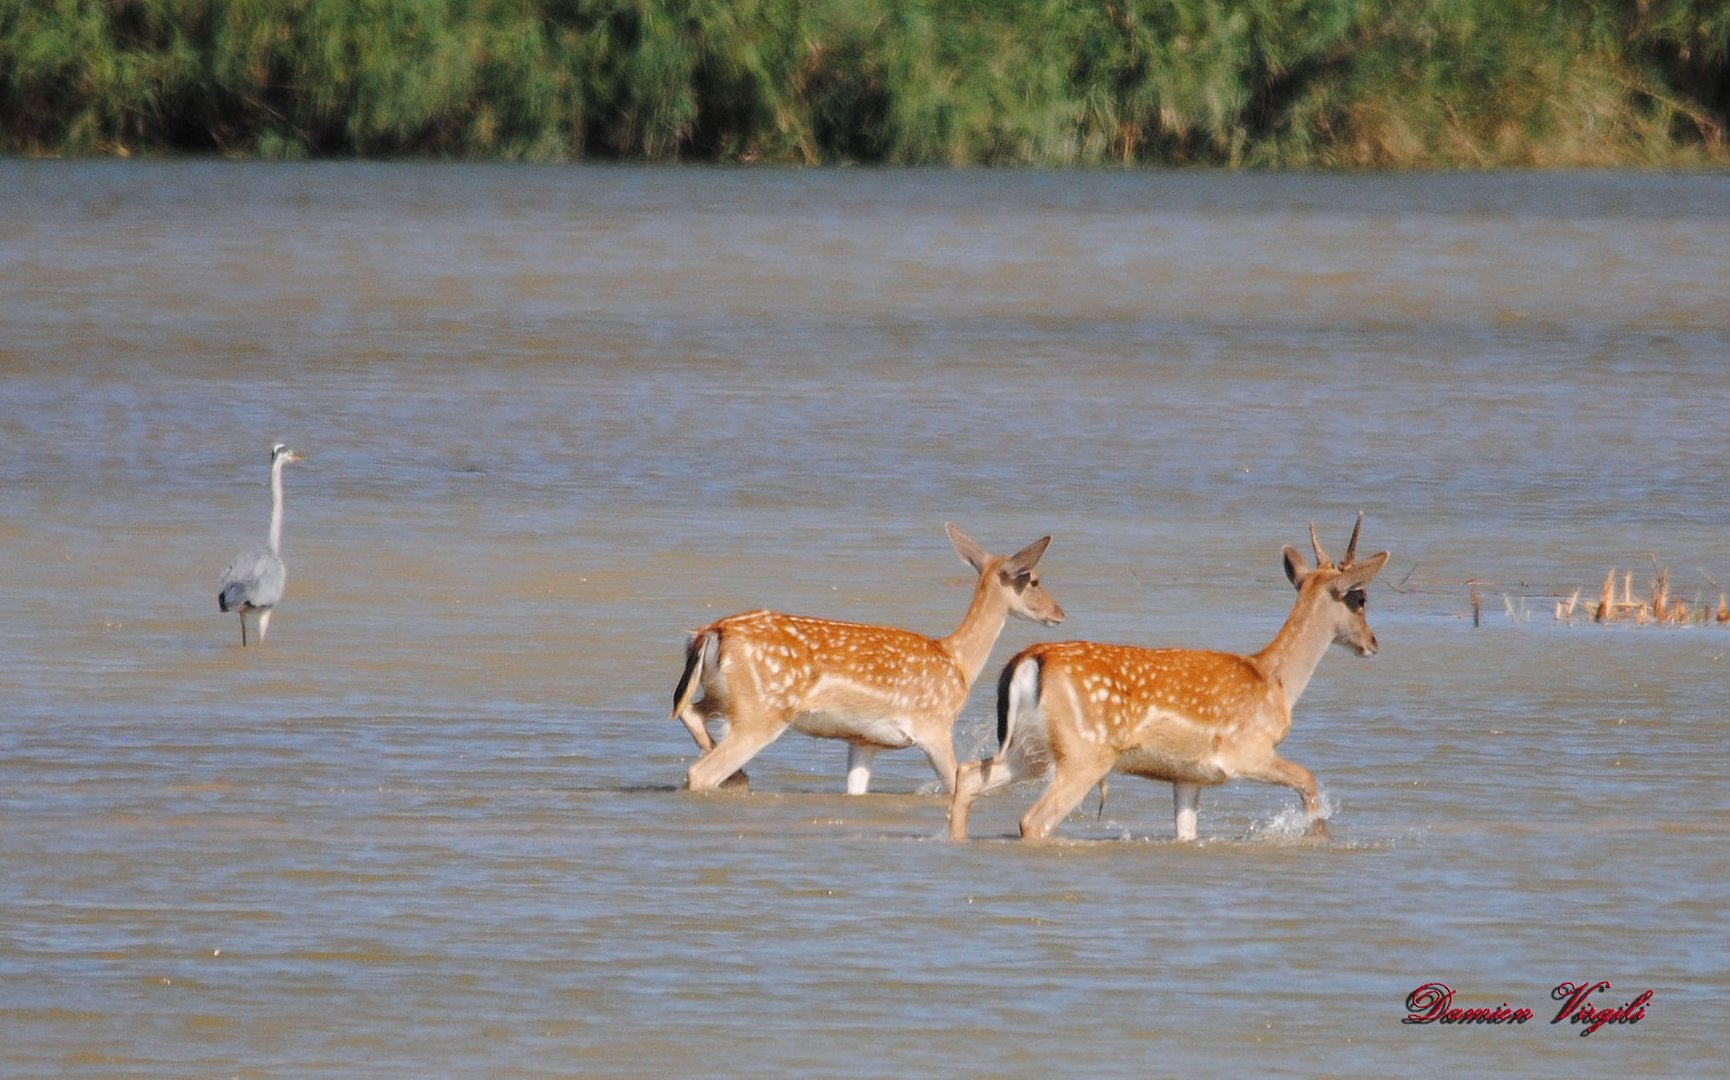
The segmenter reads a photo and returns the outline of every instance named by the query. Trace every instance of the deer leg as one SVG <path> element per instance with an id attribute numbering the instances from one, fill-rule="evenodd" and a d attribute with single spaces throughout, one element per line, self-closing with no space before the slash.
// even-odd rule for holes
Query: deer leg
<path id="1" fill-rule="evenodd" d="M 677 717 L 686 728 L 702 752 L 706 753 L 714 749 L 715 743 L 708 732 L 706 725 L 707 716 L 696 703 L 691 703 L 677 713 Z"/>
<path id="2" fill-rule="evenodd" d="M 923 738 L 915 735 L 915 743 L 926 756 L 945 793 L 953 793 L 956 789 L 957 764 L 949 731 L 947 727 L 939 733 Z"/>
<path id="3" fill-rule="evenodd" d="M 948 814 L 949 838 L 953 841 L 968 841 L 967 818 L 972 802 L 983 789 L 982 769 L 991 759 L 980 761 L 964 763 L 958 767 L 955 779 L 954 789 Z"/>
<path id="4" fill-rule="evenodd" d="M 707 791 L 720 786 L 764 748 L 781 735 L 789 725 L 785 718 L 772 723 L 745 725 L 734 721 L 725 737 L 688 769 L 687 786 L 691 791 Z"/>
<path id="5" fill-rule="evenodd" d="M 741 768 L 726 779 L 719 785 L 723 789 L 739 789 L 749 792 L 749 778 L 746 772 Z M 721 738 L 724 739 L 730 730 L 730 723 L 725 717 L 721 717 L 719 723 Z M 706 720 L 713 717 L 706 715 Z"/>
<path id="6" fill-rule="evenodd" d="M 1176 839 L 1181 842 L 1195 841 L 1197 837 L 1197 817 L 1199 805 L 1200 785 L 1194 782 L 1176 781 L 1173 786 Z"/>
<path id="7" fill-rule="evenodd" d="M 951 840 L 964 841 L 968 840 L 967 821 L 972 803 L 978 796 L 1007 785 L 1031 774 L 1031 770 L 1022 765 L 1020 758 L 1011 755 L 989 758 L 963 763 L 956 769 L 953 795 L 949 812 L 949 836 Z"/>
<path id="8" fill-rule="evenodd" d="M 846 788 L 848 795 L 862 795 L 867 793 L 871 776 L 872 766 L 878 747 L 860 743 L 849 743 Z"/>
<path id="9" fill-rule="evenodd" d="M 1068 816 L 1108 773 L 1115 761 L 1107 760 L 1102 763 L 1085 763 L 1072 760 L 1057 767 L 1050 784 L 1040 798 L 1021 820 L 1021 833 L 1024 840 L 1037 842 L 1047 839 L 1058 823 Z"/>
<path id="10" fill-rule="evenodd" d="M 1297 792 L 1302 798 L 1311 836 L 1326 838 L 1328 833 L 1313 774 L 1303 766 L 1271 754 L 1268 761 L 1259 769 L 1241 774 L 1247 778 L 1285 786 Z"/>

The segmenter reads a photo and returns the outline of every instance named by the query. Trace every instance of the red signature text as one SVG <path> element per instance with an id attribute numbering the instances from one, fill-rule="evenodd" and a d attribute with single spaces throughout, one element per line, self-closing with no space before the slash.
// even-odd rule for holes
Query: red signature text
<path id="1" fill-rule="evenodd" d="M 1533 1010 L 1504 1003 L 1496 1007 L 1455 1007 L 1453 988 L 1442 982 L 1429 982 L 1418 987 L 1406 997 L 1407 1014 L 1401 1021 L 1406 1024 L 1486 1025 L 1525 1024 L 1534 1018 Z M 1591 1035 L 1607 1024 L 1634 1024 L 1643 1019 L 1655 992 L 1648 990 L 1618 1006 L 1597 1006 L 1590 1001 L 1594 994 L 1613 989 L 1609 980 L 1593 982 L 1562 982 L 1551 991 L 1551 999 L 1561 1004 L 1550 1024 L 1568 1023 L 1582 1026 L 1581 1036 Z"/>
<path id="2" fill-rule="evenodd" d="M 1653 998 L 1653 991 L 1647 990 L 1619 1007 L 1607 1008 L 1594 1007 L 1588 1000 L 1593 993 L 1613 988 L 1607 979 L 1592 983 L 1561 983 L 1550 992 L 1552 999 L 1563 1003 L 1551 1023 L 1567 1022 L 1586 1025 L 1579 1035 L 1583 1037 L 1591 1034 L 1606 1024 L 1635 1024 L 1645 1017 L 1646 1006 Z"/>
<path id="3" fill-rule="evenodd" d="M 1533 1019 L 1533 1011 L 1523 1008 L 1512 1008 L 1504 1001 L 1499 1008 L 1454 1008 L 1454 990 L 1444 983 L 1433 982 L 1417 987 L 1406 999 L 1408 1014 L 1401 1022 L 1408 1024 L 1523 1024 Z"/>

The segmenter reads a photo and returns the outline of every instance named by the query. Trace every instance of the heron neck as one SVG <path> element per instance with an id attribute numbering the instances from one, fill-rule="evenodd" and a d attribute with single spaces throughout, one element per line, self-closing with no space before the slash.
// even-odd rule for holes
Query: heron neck
<path id="1" fill-rule="evenodd" d="M 273 463 L 271 471 L 271 490 L 272 508 L 268 544 L 270 550 L 274 553 L 279 553 L 283 514 L 282 461 L 279 459 Z"/>

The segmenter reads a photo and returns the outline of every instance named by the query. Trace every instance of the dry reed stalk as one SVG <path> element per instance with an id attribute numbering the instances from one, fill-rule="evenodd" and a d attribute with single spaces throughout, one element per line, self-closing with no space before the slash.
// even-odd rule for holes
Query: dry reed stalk
<path id="1" fill-rule="evenodd" d="M 1579 600 L 1580 589 L 1576 588 L 1572 595 L 1565 601 L 1558 600 L 1556 604 L 1556 619 L 1565 620 L 1571 622 Z"/>
<path id="2" fill-rule="evenodd" d="M 1730 625 L 1730 599 L 1714 577 L 1701 570 L 1701 576 L 1720 594 L 1716 611 L 1703 596 L 1697 595 L 1693 601 L 1671 595 L 1669 585 L 1669 569 L 1658 565 L 1655 556 L 1651 556 L 1655 574 L 1649 584 L 1650 599 L 1637 601 L 1632 594 L 1632 570 L 1623 573 L 1620 598 L 1616 589 L 1616 571 L 1613 566 L 1607 571 L 1596 608 L 1592 613 L 1593 622 L 1604 623 L 1631 619 L 1638 625 L 1646 624 L 1687 626 L 1697 622 L 1704 625 L 1714 621 Z M 1579 595 L 1579 589 L 1565 602 L 1557 600 L 1555 617 L 1571 619 Z"/>

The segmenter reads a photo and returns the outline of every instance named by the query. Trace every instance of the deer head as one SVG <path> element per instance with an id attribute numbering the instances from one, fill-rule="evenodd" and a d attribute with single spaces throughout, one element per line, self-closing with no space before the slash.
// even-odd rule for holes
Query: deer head
<path id="1" fill-rule="evenodd" d="M 946 529 L 957 554 L 984 578 L 988 577 L 995 582 L 1007 602 L 1009 613 L 1018 617 L 1050 626 L 1060 623 L 1064 617 L 1062 609 L 1040 584 L 1035 567 L 1051 541 L 1051 536 L 1042 537 L 1013 555 L 1000 558 L 991 555 L 953 524 L 946 524 Z"/>
<path id="2" fill-rule="evenodd" d="M 1389 557 L 1387 550 L 1368 557 L 1362 563 L 1356 562 L 1356 549 L 1363 517 L 1360 511 L 1343 559 L 1336 566 L 1319 543 L 1313 523 L 1309 527 L 1317 564 L 1312 568 L 1295 548 L 1289 545 L 1283 548 L 1284 572 L 1300 594 L 1300 607 L 1308 596 L 1314 612 L 1332 630 L 1332 642 L 1350 648 L 1361 656 L 1375 655 L 1379 646 L 1366 618 L 1367 595 L 1366 586 L 1383 568 Z"/>

